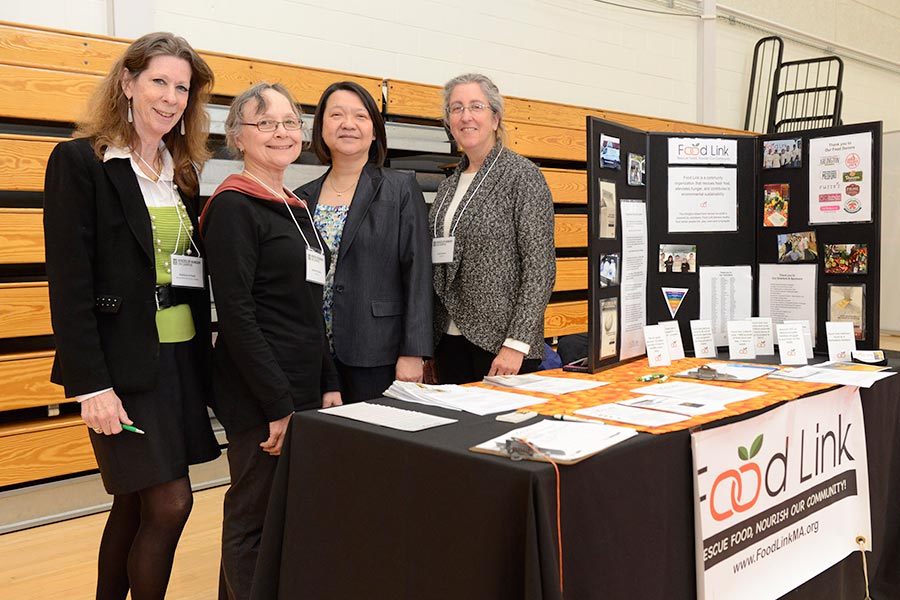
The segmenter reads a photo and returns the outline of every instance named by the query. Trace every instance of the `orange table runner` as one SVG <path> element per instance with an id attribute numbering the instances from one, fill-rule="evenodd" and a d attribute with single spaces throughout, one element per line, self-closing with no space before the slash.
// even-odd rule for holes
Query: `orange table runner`
<path id="1" fill-rule="evenodd" d="M 630 390 L 642 387 L 652 387 L 654 383 L 639 382 L 636 378 L 653 373 L 673 374 L 713 362 L 735 362 L 690 358 L 674 361 L 671 366 L 650 368 L 645 357 L 594 374 L 565 372 L 561 369 L 542 371 L 541 375 L 609 382 L 609 385 L 578 392 L 558 395 L 530 392 L 480 384 L 475 385 L 527 394 L 550 399 L 547 403 L 534 405 L 523 409 L 550 416 L 559 414 L 574 415 L 576 410 L 638 397 L 652 392 L 635 393 Z M 727 405 L 724 411 L 696 416 L 674 424 L 652 428 L 607 421 L 612 424 L 626 426 L 641 431 L 658 434 L 681 430 L 767 407 L 782 401 L 792 400 L 811 393 L 835 387 L 831 384 L 790 381 L 762 377 L 751 381 L 739 383 L 733 382 L 705 381 L 679 378 L 675 381 L 686 381 L 766 393 L 748 400 Z"/>

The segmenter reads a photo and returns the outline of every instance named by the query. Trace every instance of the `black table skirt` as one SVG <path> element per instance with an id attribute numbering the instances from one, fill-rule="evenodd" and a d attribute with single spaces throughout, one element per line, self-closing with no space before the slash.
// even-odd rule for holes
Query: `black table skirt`
<path id="1" fill-rule="evenodd" d="M 483 417 L 382 399 L 381 403 L 454 417 L 461 422 L 419 433 L 404 433 L 309 411 L 294 417 L 274 485 L 262 543 L 253 595 L 255 599 L 364 600 L 632 600 L 687 600 L 696 598 L 690 437 L 687 431 L 659 435 L 641 434 L 590 459 L 561 469 L 564 597 L 560 592 L 556 523 L 555 475 L 551 465 L 475 454 L 467 448 L 516 427 Z M 874 600 L 900 598 L 900 379 L 897 375 L 862 393 L 867 438 L 874 551 L 867 556 Z M 857 552 L 784 597 L 791 600 L 859 600 L 864 590 L 861 555 Z"/>

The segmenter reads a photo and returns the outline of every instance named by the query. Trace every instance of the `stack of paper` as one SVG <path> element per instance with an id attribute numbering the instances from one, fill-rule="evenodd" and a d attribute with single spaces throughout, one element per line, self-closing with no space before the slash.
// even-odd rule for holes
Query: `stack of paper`
<path id="1" fill-rule="evenodd" d="M 488 384 L 529 391 L 560 395 L 576 391 L 581 391 L 607 385 L 608 382 L 591 381 L 581 379 L 543 376 L 528 374 L 524 375 L 502 375 L 486 377 L 482 381 Z"/>
<path id="2" fill-rule="evenodd" d="M 483 416 L 489 414 L 516 409 L 546 402 L 546 400 L 541 398 L 475 387 L 464 387 L 452 384 L 433 385 L 396 381 L 384 392 L 385 396 L 399 400 L 455 410 L 460 410 Z"/>
<path id="3" fill-rule="evenodd" d="M 443 425 L 457 422 L 458 420 L 431 415 L 424 413 L 364 402 L 351 404 L 343 405 L 320 410 L 320 412 L 404 431 L 419 431 Z"/>
<path id="4" fill-rule="evenodd" d="M 835 361 L 794 369 L 783 369 L 769 375 L 770 378 L 799 381 L 854 386 L 869 388 L 877 381 L 896 374 L 896 372 L 885 370 L 889 368 L 850 362 L 839 362 Z"/>
<path id="5" fill-rule="evenodd" d="M 637 434 L 635 430 L 603 424 L 543 420 L 535 424 L 516 429 L 478 445 L 477 448 L 497 452 L 505 452 L 506 441 L 512 439 L 526 440 L 546 454 L 554 460 L 577 460 L 597 453 Z"/>

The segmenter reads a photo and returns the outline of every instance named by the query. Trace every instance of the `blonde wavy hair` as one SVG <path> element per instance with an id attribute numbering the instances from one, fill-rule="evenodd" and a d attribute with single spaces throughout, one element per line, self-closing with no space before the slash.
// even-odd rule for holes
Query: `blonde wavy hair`
<path id="1" fill-rule="evenodd" d="M 85 116 L 78 122 L 75 137 L 91 137 L 93 150 L 101 161 L 108 146 L 134 148 L 138 144 L 137 133 L 132 123 L 127 122 L 128 100 L 122 88 L 123 75 L 127 71 L 131 77 L 138 77 L 155 56 L 172 56 L 186 60 L 192 69 L 188 101 L 182 118 L 186 134 L 180 135 L 178 124 L 162 138 L 174 161 L 174 181 L 188 195 L 197 195 L 199 191 L 199 167 L 211 156 L 207 146 L 209 119 L 205 109 L 214 83 L 214 74 L 202 57 L 181 37 L 165 32 L 145 34 L 130 45 L 95 90 L 88 104 Z"/>

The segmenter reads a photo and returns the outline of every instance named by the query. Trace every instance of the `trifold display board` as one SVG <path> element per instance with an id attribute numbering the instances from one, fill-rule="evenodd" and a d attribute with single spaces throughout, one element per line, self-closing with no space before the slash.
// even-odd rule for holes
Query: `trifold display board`
<path id="1" fill-rule="evenodd" d="M 809 321 L 816 353 L 827 352 L 825 321 L 851 321 L 858 349 L 877 349 L 879 295 L 881 122 L 772 135 L 709 135 L 646 132 L 597 118 L 588 118 L 589 236 L 589 368 L 592 372 L 644 354 L 643 325 L 677 321 L 686 353 L 694 353 L 690 320 L 711 320 L 716 346 L 727 346 L 726 322 L 758 316 L 771 317 L 775 324 L 790 320 Z"/>

